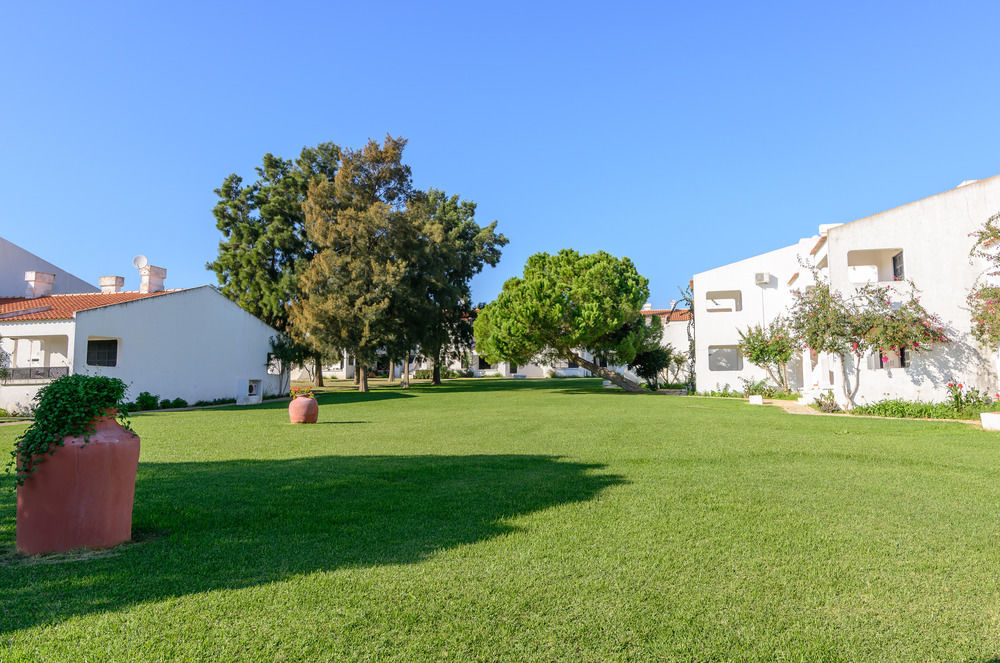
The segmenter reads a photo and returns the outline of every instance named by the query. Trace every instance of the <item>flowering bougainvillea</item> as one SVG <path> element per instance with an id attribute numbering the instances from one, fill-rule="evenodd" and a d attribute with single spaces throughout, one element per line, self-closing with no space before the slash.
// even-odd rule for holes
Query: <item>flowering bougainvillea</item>
<path id="1" fill-rule="evenodd" d="M 837 355 L 841 360 L 844 394 L 852 407 L 859 384 L 861 358 L 870 353 L 878 353 L 885 361 L 889 353 L 918 352 L 928 349 L 937 344 L 949 342 L 941 321 L 920 304 L 915 287 L 909 282 L 909 290 L 898 304 L 892 304 L 893 294 L 898 298 L 901 293 L 901 288 L 870 284 L 860 287 L 849 298 L 831 289 L 829 283 L 816 273 L 816 285 L 795 293 L 789 323 L 792 330 L 805 349 Z M 846 368 L 849 362 L 854 364 L 855 380 L 850 387 Z"/>
<path id="2" fill-rule="evenodd" d="M 990 348 L 1000 347 L 1000 287 L 985 282 L 980 278 L 967 296 L 967 300 L 970 310 L 973 337 Z M 988 218 L 985 224 L 971 235 L 976 240 L 970 252 L 971 257 L 984 259 L 991 268 L 984 276 L 987 280 L 1000 274 L 1000 213 Z"/>

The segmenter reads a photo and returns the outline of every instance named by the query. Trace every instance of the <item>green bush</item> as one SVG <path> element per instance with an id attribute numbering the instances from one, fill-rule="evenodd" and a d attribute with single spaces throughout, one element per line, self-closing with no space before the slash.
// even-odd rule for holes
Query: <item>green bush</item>
<path id="1" fill-rule="evenodd" d="M 232 398 L 218 398 L 220 399 L 208 400 L 200 400 L 194 403 L 192 407 L 199 407 L 219 405 L 234 404 L 236 403 L 236 399 Z"/>
<path id="2" fill-rule="evenodd" d="M 141 411 L 158 409 L 159 405 L 159 397 L 143 390 L 137 397 L 135 403 L 135 410 Z"/>
<path id="3" fill-rule="evenodd" d="M 834 413 L 842 411 L 831 392 L 825 392 L 815 399 L 815 400 L 811 405 L 813 408 L 825 413 Z"/>
<path id="4" fill-rule="evenodd" d="M 180 397 L 173 399 L 170 406 L 172 408 L 184 408 L 188 407 L 188 402 Z"/>
<path id="5" fill-rule="evenodd" d="M 442 368 L 440 371 L 440 377 L 443 379 L 466 377 L 472 377 L 473 375 L 471 370 L 456 371 L 448 368 Z M 433 369 L 417 369 L 414 373 L 414 377 L 417 379 L 433 379 Z"/>
<path id="6" fill-rule="evenodd" d="M 901 399 L 887 399 L 868 405 L 857 406 L 851 412 L 851 414 L 903 418 L 938 419 L 976 419 L 982 411 L 995 411 L 998 406 L 994 404 L 990 405 L 984 404 L 968 405 L 956 408 L 953 402 L 936 403 L 921 401 L 909 401 Z"/>

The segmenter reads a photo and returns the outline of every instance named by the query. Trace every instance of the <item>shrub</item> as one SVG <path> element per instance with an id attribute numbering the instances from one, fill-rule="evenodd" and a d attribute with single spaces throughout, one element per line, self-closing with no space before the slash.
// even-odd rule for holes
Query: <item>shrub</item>
<path id="1" fill-rule="evenodd" d="M 825 413 L 834 413 L 842 411 L 831 392 L 823 392 L 811 405 L 816 409 Z"/>
<path id="2" fill-rule="evenodd" d="M 156 410 L 159 406 L 159 397 L 143 390 L 137 397 L 135 403 L 135 409 L 140 411 L 147 410 Z"/>
<path id="3" fill-rule="evenodd" d="M 474 373 L 470 370 L 457 371 L 447 368 L 440 368 L 440 378 L 445 379 L 464 377 L 472 377 Z M 433 369 L 417 369 L 414 373 L 414 377 L 417 379 L 431 379 L 433 376 Z"/>
<path id="4" fill-rule="evenodd" d="M 180 397 L 174 399 L 171 403 L 171 408 L 184 408 L 188 407 L 188 402 Z"/>
<path id="5" fill-rule="evenodd" d="M 192 405 L 195 407 L 199 407 L 219 405 L 234 404 L 236 403 L 236 399 L 232 398 L 218 398 L 220 399 L 208 400 L 199 400 Z"/>

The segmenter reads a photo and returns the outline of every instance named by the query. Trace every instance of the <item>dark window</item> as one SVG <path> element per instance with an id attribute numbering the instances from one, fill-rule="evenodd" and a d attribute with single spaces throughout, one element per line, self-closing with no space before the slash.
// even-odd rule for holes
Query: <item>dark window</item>
<path id="1" fill-rule="evenodd" d="M 510 365 L 509 363 L 509 372 L 513 374 L 517 372 L 518 368 L 519 367 L 515 364 L 511 363 Z"/>
<path id="2" fill-rule="evenodd" d="M 88 340 L 87 351 L 87 364 L 93 366 L 107 366 L 114 367 L 117 363 L 117 340 Z"/>
<path id="3" fill-rule="evenodd" d="M 904 274 L 903 253 L 901 252 L 893 256 L 892 261 L 894 280 L 904 280 Z"/>
<path id="4" fill-rule="evenodd" d="M 482 356 L 478 356 L 478 370 L 487 370 L 492 368 L 492 365 L 485 360 Z"/>
<path id="5" fill-rule="evenodd" d="M 567 361 L 567 368 L 570 369 L 574 369 L 578 368 L 578 364 L 574 362 L 571 361 Z"/>
<path id="6" fill-rule="evenodd" d="M 898 355 L 896 351 L 890 351 L 884 357 L 876 351 L 869 358 L 869 368 L 875 370 L 882 369 L 905 368 L 911 366 L 911 355 L 905 348 L 898 351 Z"/>
<path id="7" fill-rule="evenodd" d="M 708 346 L 708 362 L 710 371 L 737 371 L 743 369 L 742 356 L 737 346 Z"/>

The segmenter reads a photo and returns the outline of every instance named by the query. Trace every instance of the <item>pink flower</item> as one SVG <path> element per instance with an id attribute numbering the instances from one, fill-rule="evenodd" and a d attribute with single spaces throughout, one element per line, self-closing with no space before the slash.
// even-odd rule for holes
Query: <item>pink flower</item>
<path id="1" fill-rule="evenodd" d="M 953 387 L 955 383 L 949 382 L 947 383 L 947 387 Z"/>
<path id="2" fill-rule="evenodd" d="M 959 383 L 958 386 L 959 389 L 963 389 L 964 388 L 962 383 Z"/>

